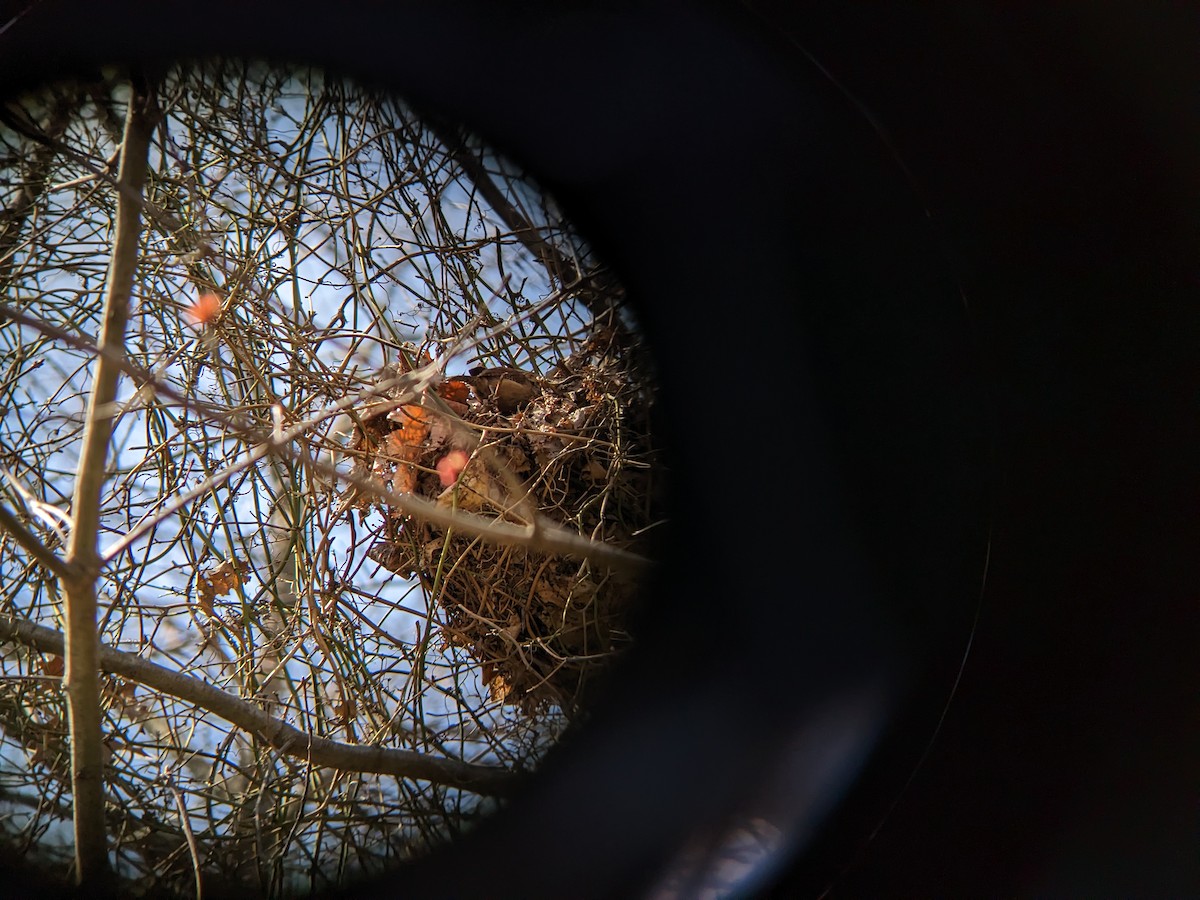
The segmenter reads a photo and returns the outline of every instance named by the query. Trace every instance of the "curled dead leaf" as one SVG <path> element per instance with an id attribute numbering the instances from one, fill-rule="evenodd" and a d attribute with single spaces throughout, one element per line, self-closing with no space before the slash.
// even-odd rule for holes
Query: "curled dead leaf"
<path id="1" fill-rule="evenodd" d="M 200 608 L 209 616 L 213 615 L 213 598 L 225 595 L 242 584 L 245 574 L 249 568 L 246 562 L 233 558 L 223 561 L 211 570 L 199 572 L 197 582 Z"/>

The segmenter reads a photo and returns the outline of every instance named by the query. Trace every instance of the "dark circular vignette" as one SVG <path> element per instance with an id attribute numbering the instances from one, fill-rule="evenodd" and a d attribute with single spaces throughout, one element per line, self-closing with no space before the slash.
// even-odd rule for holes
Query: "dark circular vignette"
<path id="1" fill-rule="evenodd" d="M 41 0 L 0 31 L 0 87 L 20 88 L 106 62 L 217 54 L 312 63 L 395 88 L 415 105 L 461 121 L 532 170 L 621 276 L 656 352 L 675 484 L 673 536 L 652 589 L 641 643 L 590 726 L 565 746 L 508 809 L 451 849 L 399 873 L 374 896 L 634 896 L 652 891 L 687 843 L 714 841 L 746 815 L 772 819 L 787 838 L 767 875 L 781 896 L 816 896 L 839 875 L 832 897 L 1042 892 L 1191 892 L 1196 860 L 1178 853 L 1182 834 L 1193 838 L 1195 761 L 1194 672 L 1182 668 L 1195 632 L 1194 576 L 1178 562 L 1198 536 L 1182 451 L 1196 446 L 1194 354 L 1196 275 L 1183 255 L 1194 247 L 1196 182 L 1177 175 L 1200 145 L 1168 86 L 1196 85 L 1194 68 L 1177 63 L 1188 33 L 1180 15 L 1066 11 L 1022 18 L 988 2 L 876 17 L 819 3 L 803 14 L 779 4 L 403 4 L 217 3 L 166 8 Z M 939 740 L 873 842 L 867 843 L 927 748 L 956 680 L 978 612 L 977 638 Z"/>
<path id="2" fill-rule="evenodd" d="M 445 851 L 398 872 L 380 896 L 400 885 L 410 896 L 630 896 L 670 883 L 675 862 L 690 851 L 712 859 L 724 836 L 749 820 L 769 822 L 779 835 L 757 883 L 811 841 L 886 733 L 911 766 L 942 702 L 973 615 L 986 547 L 987 417 L 974 344 L 957 286 L 903 169 L 861 112 L 804 60 L 765 40 L 752 18 L 734 8 L 653 4 L 614 11 L 593 5 L 505 8 L 468 3 L 390 8 L 217 3 L 178 14 L 117 3 L 99 10 L 46 2 L 13 23 L 2 78 L 20 86 L 116 60 L 154 67 L 180 57 L 215 54 L 306 62 L 395 89 L 418 107 L 461 121 L 532 170 L 618 272 L 656 353 L 674 488 L 670 545 L 649 593 L 640 643 L 590 724 L 558 751 L 506 810 Z M 937 689 L 916 730 L 894 734 L 897 716 L 927 682 Z M 834 874 L 840 849 L 814 871 Z"/>

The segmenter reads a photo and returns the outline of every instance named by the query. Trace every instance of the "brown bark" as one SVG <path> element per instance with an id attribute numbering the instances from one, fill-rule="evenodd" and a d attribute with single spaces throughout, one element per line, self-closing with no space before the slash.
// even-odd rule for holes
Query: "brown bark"
<path id="1" fill-rule="evenodd" d="M 101 568 L 98 543 L 102 501 L 112 430 L 111 408 L 116 396 L 120 368 L 102 354 L 96 360 L 72 503 L 72 527 L 66 563 L 69 572 L 62 578 L 65 600 L 65 689 L 67 694 L 71 740 L 76 872 L 76 882 L 90 885 L 104 882 L 109 874 L 104 807 L 102 723 L 99 675 L 96 587 Z M 146 180 L 150 139 L 160 116 L 153 91 L 135 83 L 131 88 L 119 166 L 117 210 L 104 300 L 103 321 L 98 347 L 119 353 L 123 349 L 140 239 L 141 192 Z"/>

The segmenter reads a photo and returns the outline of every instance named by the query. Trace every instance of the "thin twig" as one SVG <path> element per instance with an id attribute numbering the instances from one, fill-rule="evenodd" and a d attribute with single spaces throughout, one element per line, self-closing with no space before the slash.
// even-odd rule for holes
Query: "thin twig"
<path id="1" fill-rule="evenodd" d="M 179 789 L 172 783 L 168 783 L 168 787 L 176 803 L 179 813 L 181 827 L 184 833 L 193 867 L 196 892 L 196 900 L 202 900 L 203 890 L 203 883 L 201 873 L 201 861 L 196 839 L 192 829 L 185 801 Z"/>
<path id="2" fill-rule="evenodd" d="M 58 577 L 62 577 L 68 574 L 69 570 L 66 564 L 43 544 L 35 535 L 26 528 L 17 517 L 4 506 L 0 504 L 0 527 L 7 533 L 38 562 Z"/>

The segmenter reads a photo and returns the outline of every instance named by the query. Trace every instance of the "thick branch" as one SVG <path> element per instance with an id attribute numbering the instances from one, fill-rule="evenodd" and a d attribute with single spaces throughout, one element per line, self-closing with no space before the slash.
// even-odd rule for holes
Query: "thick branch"
<path id="1" fill-rule="evenodd" d="M 112 432 L 111 406 L 115 398 L 120 370 L 103 354 L 96 359 L 72 503 L 72 527 L 66 563 L 70 573 L 63 579 L 66 627 L 64 683 L 68 699 L 71 740 L 76 864 L 76 881 L 90 885 L 104 880 L 109 872 L 106 844 L 103 786 L 103 754 L 99 683 L 96 584 L 100 569 L 98 549 L 102 493 Z M 140 203 L 136 201 L 146 181 L 150 138 L 159 116 L 152 91 L 131 87 L 119 168 L 116 220 L 104 299 L 103 323 L 99 343 L 100 350 L 120 352 L 123 347 L 140 237 Z"/>
<path id="2" fill-rule="evenodd" d="M 345 744 L 326 738 L 307 734 L 267 713 L 255 704 L 225 692 L 193 677 L 164 667 L 135 655 L 100 644 L 98 655 L 99 668 L 107 672 L 123 676 L 153 689 L 196 705 L 257 736 L 279 751 L 310 761 L 314 764 L 354 772 L 365 772 L 425 780 L 488 795 L 505 795 L 514 787 L 516 776 L 511 771 L 497 767 L 476 765 L 452 759 L 427 756 L 417 752 L 373 746 Z M 0 615 L 0 640 L 19 643 L 45 653 L 61 655 L 65 646 L 62 633 L 25 620 Z"/>
<path id="3" fill-rule="evenodd" d="M 443 528 L 452 528 L 463 534 L 478 537 L 497 546 L 516 546 L 531 550 L 589 560 L 595 564 L 634 575 L 642 575 L 650 571 L 652 563 L 649 559 L 627 550 L 573 532 L 540 516 L 534 526 L 525 526 L 468 512 L 446 508 L 429 499 L 410 493 L 402 494 L 384 486 L 379 480 L 352 472 L 340 472 L 335 466 L 318 459 L 306 458 L 290 448 L 280 448 L 282 452 L 300 461 L 326 477 L 342 479 L 366 495 L 381 500 L 391 507 Z"/>

